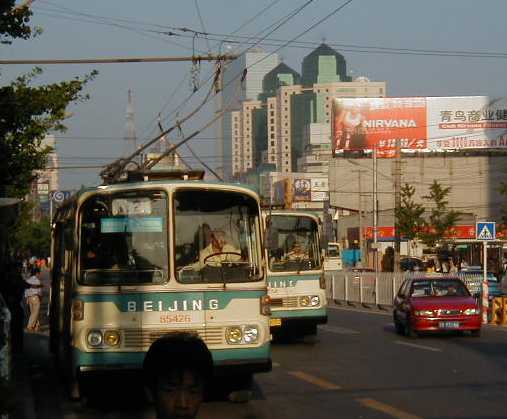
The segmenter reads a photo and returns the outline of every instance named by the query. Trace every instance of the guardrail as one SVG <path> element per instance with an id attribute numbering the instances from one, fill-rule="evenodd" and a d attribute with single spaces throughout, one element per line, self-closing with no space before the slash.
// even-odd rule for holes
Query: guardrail
<path id="1" fill-rule="evenodd" d="M 424 276 L 428 273 L 420 272 L 401 272 L 397 273 L 387 272 L 380 272 L 376 274 L 372 272 L 333 271 L 326 273 L 327 283 L 328 298 L 340 302 L 382 306 L 392 306 L 394 298 L 404 280 L 408 276 Z M 458 276 L 466 284 L 472 294 L 478 298 L 482 292 L 482 276 L 465 272 L 451 273 L 447 275 Z"/>
<path id="2" fill-rule="evenodd" d="M 376 274 L 373 272 L 364 272 L 360 273 L 356 272 L 341 271 L 327 272 L 327 278 L 328 298 L 337 301 L 342 302 L 381 306 L 386 305 L 391 306 L 398 290 L 407 275 L 402 272 L 398 273 L 384 272 L 380 272 Z"/>

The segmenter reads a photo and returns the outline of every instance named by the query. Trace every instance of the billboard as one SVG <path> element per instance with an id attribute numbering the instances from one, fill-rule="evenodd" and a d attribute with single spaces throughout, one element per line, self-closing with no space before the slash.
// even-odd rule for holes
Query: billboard
<path id="1" fill-rule="evenodd" d="M 507 148 L 507 98 L 492 98 L 484 96 L 470 96 L 468 97 L 418 97 L 396 98 L 335 98 L 333 103 L 332 136 L 333 154 L 347 150 L 370 150 L 376 147 L 379 157 L 394 157 L 396 150 L 396 144 L 399 139 L 401 149 L 417 151 L 434 151 L 488 148 Z"/>

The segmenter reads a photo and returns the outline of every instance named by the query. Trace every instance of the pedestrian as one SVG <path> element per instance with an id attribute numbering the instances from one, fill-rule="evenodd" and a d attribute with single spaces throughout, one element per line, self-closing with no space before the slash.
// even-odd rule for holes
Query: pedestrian
<path id="1" fill-rule="evenodd" d="M 176 333 L 166 336 L 154 342 L 148 351 L 144 360 L 143 369 L 146 385 L 155 403 L 157 419 L 170 419 L 174 418 L 189 419 L 196 418 L 203 399 L 205 385 L 212 376 L 212 359 L 211 354 L 203 341 L 196 336 L 186 333 Z"/>
<path id="2" fill-rule="evenodd" d="M 41 273 L 39 268 L 35 267 L 32 270 L 31 275 L 26 281 L 30 287 L 25 290 L 25 299 L 30 311 L 29 320 L 28 319 L 27 330 L 30 331 L 37 331 L 39 327 L 39 317 L 40 307 L 42 292 L 42 284 L 40 279 Z"/>

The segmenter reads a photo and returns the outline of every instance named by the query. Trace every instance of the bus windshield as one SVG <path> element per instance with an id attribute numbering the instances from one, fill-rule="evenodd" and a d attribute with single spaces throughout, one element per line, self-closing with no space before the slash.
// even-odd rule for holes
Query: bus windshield
<path id="1" fill-rule="evenodd" d="M 167 201 L 165 193 L 158 191 L 147 191 L 143 190 L 114 194 L 101 194 L 93 196 L 83 203 L 80 210 L 80 282 L 86 285 L 117 285 L 161 283 L 167 280 L 167 219 L 166 215 Z"/>
<path id="2" fill-rule="evenodd" d="M 340 257 L 340 253 L 339 246 L 336 244 L 334 244 L 328 243 L 328 257 Z"/>
<path id="3" fill-rule="evenodd" d="M 318 226 L 315 220 L 309 217 L 288 215 L 273 215 L 268 218 L 267 223 L 268 227 L 267 231 L 269 267 L 272 272 L 303 271 L 319 269 L 321 264 L 318 235 Z"/>
<path id="4" fill-rule="evenodd" d="M 224 283 L 256 281 L 261 279 L 259 233 L 259 209 L 256 200 L 249 196 L 238 192 L 188 189 L 177 191 L 174 195 L 175 227 L 175 262 L 177 281 L 184 283 Z"/>

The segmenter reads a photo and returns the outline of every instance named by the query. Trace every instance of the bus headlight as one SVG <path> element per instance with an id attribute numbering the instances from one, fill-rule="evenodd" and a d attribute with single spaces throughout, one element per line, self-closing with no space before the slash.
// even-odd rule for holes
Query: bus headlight
<path id="1" fill-rule="evenodd" d="M 259 333 L 258 332 L 258 327 L 249 325 L 244 327 L 243 332 L 243 339 L 246 345 L 247 344 L 257 343 Z"/>
<path id="2" fill-rule="evenodd" d="M 314 307 L 319 305 L 320 303 L 320 297 L 318 296 L 311 296 L 310 303 L 311 306 Z"/>
<path id="3" fill-rule="evenodd" d="M 90 347 L 96 347 L 101 346 L 103 341 L 103 337 L 101 331 L 97 330 L 90 330 L 87 336 L 87 342 Z"/>
<path id="4" fill-rule="evenodd" d="M 310 305 L 311 301 L 309 296 L 303 296 L 299 298 L 299 304 L 303 307 L 308 307 Z"/>
<path id="5" fill-rule="evenodd" d="M 103 341 L 109 346 L 118 346 L 120 343 L 120 334 L 118 331 L 114 330 L 107 330 L 106 332 L 105 330 Z"/>
<path id="6" fill-rule="evenodd" d="M 227 342 L 227 343 L 232 344 L 240 344 L 242 341 L 243 335 L 242 331 L 240 327 L 235 326 L 233 327 L 228 327 L 226 330 L 225 334 Z"/>

